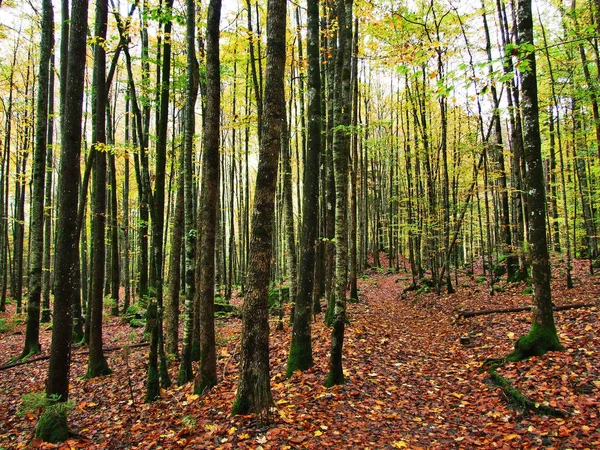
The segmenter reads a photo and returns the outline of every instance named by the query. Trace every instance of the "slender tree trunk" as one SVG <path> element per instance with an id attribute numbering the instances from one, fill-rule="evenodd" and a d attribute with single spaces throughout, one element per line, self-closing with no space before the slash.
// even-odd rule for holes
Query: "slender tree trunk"
<path id="1" fill-rule="evenodd" d="M 33 192 L 31 198 L 30 253 L 28 314 L 24 348 L 20 357 L 24 358 L 40 352 L 39 335 L 40 308 L 42 288 L 44 242 L 44 192 L 45 186 L 48 119 L 48 107 L 50 78 L 50 62 L 54 39 L 53 30 L 54 26 L 52 0 L 43 0 L 42 5 L 42 27 L 40 41 L 40 57 L 39 64 L 37 109 L 35 135 L 35 150 L 33 162 Z"/>
<path id="2" fill-rule="evenodd" d="M 329 370 L 325 385 L 329 387 L 344 382 L 342 363 L 342 353 L 346 315 L 346 299 L 348 252 L 347 206 L 348 184 L 348 165 L 350 145 L 349 134 L 345 131 L 350 124 L 351 114 L 350 108 L 346 106 L 351 104 L 351 69 L 352 35 L 352 0 L 338 0 L 337 11 L 339 41 L 336 58 L 336 71 L 334 105 L 334 123 L 335 121 L 333 156 L 335 172 L 336 202 L 335 238 L 336 242 L 335 287 L 335 302 Z"/>
<path id="3" fill-rule="evenodd" d="M 283 107 L 284 89 L 286 26 L 286 2 L 282 0 L 269 0 L 267 16 L 267 59 L 263 133 L 260 143 L 260 152 L 254 203 L 250 248 L 247 287 L 243 310 L 240 373 L 235 401 L 232 410 L 233 414 L 244 414 L 252 411 L 262 420 L 268 420 L 273 402 L 270 388 L 268 303 L 269 273 L 272 245 L 272 232 L 279 152 L 281 147 L 281 128 L 284 117 Z"/>
<path id="4" fill-rule="evenodd" d="M 201 233 L 201 242 L 200 261 L 202 268 L 199 278 L 198 288 L 200 323 L 200 368 L 195 380 L 194 391 L 199 394 L 217 384 L 215 331 L 214 323 L 215 250 L 216 235 L 218 226 L 217 206 L 220 189 L 220 116 L 221 98 L 219 50 L 219 27 L 221 8 L 221 0 L 211 0 L 209 4 L 206 34 L 206 63 L 207 89 L 203 140 L 203 157 L 201 203 L 200 207 Z"/>
<path id="5" fill-rule="evenodd" d="M 115 155 L 111 152 L 108 157 L 110 180 L 110 192 L 111 200 L 110 204 L 111 210 L 109 215 L 110 219 L 110 236 L 111 248 L 110 259 L 111 273 L 110 288 L 112 304 L 112 310 L 111 312 L 113 316 L 118 316 L 119 312 L 119 299 L 120 279 L 119 256 L 118 228 L 117 215 L 118 215 L 116 170 Z"/>
<path id="6" fill-rule="evenodd" d="M 197 232 L 194 211 L 194 183 L 193 176 L 195 117 L 194 113 L 198 90 L 198 65 L 195 55 L 195 2 L 191 0 L 186 0 L 186 8 L 187 12 L 186 29 L 187 70 L 186 85 L 184 143 L 184 207 L 185 229 L 185 305 L 184 330 L 181 362 L 178 377 L 178 385 L 183 385 L 193 379 L 192 362 L 191 358 L 194 311 L 193 303 L 195 288 L 195 252 Z"/>
<path id="7" fill-rule="evenodd" d="M 350 256 L 349 265 L 350 272 L 349 276 L 350 288 L 350 298 L 358 301 L 357 274 L 357 224 L 357 211 L 358 207 L 357 186 L 358 178 L 357 173 L 359 169 L 358 160 L 358 142 L 360 137 L 357 131 L 358 125 L 358 31 L 358 19 L 355 19 L 355 25 L 353 49 L 352 62 L 352 124 L 353 128 L 352 141 L 352 149 L 350 174 L 351 182 L 350 209 Z"/>
<path id="8" fill-rule="evenodd" d="M 184 221 L 184 158 L 185 154 L 182 147 L 179 160 L 178 176 L 175 211 L 173 219 L 173 225 L 171 239 L 171 250 L 169 262 L 169 269 L 170 273 L 169 278 L 166 332 L 166 353 L 177 356 L 179 354 L 178 348 L 179 307 L 181 280 L 181 258 L 183 241 Z"/>
<path id="9" fill-rule="evenodd" d="M 527 165 L 527 175 L 525 182 L 529 213 L 529 234 L 532 257 L 532 273 L 534 305 L 532 323 L 529 334 L 520 337 L 510 358 L 516 360 L 535 355 L 542 355 L 548 351 L 563 349 L 558 339 L 553 313 L 550 283 L 551 276 L 545 226 L 545 196 L 539 125 L 535 53 L 531 51 L 526 56 L 530 70 L 522 73 L 522 83 L 521 87 L 522 99 L 525 160 Z M 518 0 L 518 43 L 522 45 L 527 44 L 533 48 L 533 25 L 531 9 L 531 0 Z"/>
<path id="10" fill-rule="evenodd" d="M 92 294 L 89 300 L 90 320 L 89 352 L 87 378 L 91 378 L 111 373 L 104 355 L 102 345 L 103 287 L 104 282 L 105 258 L 106 193 L 106 106 L 107 100 L 106 77 L 106 55 L 104 46 L 107 30 L 108 7 L 107 0 L 96 0 L 95 21 L 95 32 L 93 86 L 93 120 L 92 141 L 94 148 L 90 151 L 95 151 L 92 185 L 93 211 L 92 225 L 93 229 L 92 242 Z"/>
<path id="11" fill-rule="evenodd" d="M 79 182 L 82 114 L 88 5 L 87 0 L 73 0 L 70 26 L 71 30 L 69 42 L 68 61 L 68 71 L 65 78 L 60 78 L 64 88 L 63 115 L 61 119 L 61 134 L 62 140 L 58 186 L 59 192 L 56 234 L 55 273 L 55 295 L 52 337 L 48 374 L 46 384 L 46 395 L 51 398 L 56 397 L 63 402 L 68 400 L 72 328 L 72 306 L 79 294 L 77 283 L 73 281 L 78 259 L 77 205 Z M 52 429 L 52 434 L 58 430 Z M 47 436 L 39 436 L 43 439 Z"/>
<path id="12" fill-rule="evenodd" d="M 52 203 L 53 169 L 54 164 L 53 157 L 54 131 L 54 93 L 55 79 L 53 71 L 54 65 L 54 55 L 51 56 L 49 79 L 49 94 L 48 113 L 49 117 L 48 121 L 47 140 L 45 188 L 44 193 L 45 197 L 44 222 L 44 240 L 42 286 L 42 301 L 41 322 L 44 323 L 50 322 L 51 316 L 50 302 L 52 259 L 52 225 L 53 207 Z M 0 203 L 2 197 L 0 194 Z"/>
<path id="13" fill-rule="evenodd" d="M 318 236 L 319 188 L 319 160 L 321 153 L 321 88 L 319 50 L 320 49 L 319 6 L 318 0 L 309 0 L 307 4 L 308 107 L 308 143 L 305 161 L 303 185 L 303 215 L 300 244 L 300 260 L 298 290 L 295 300 L 294 321 L 289 355 L 287 363 L 286 376 L 291 376 L 295 370 L 305 370 L 313 365 L 311 327 L 311 312 L 313 301 L 314 278 L 315 256 Z"/>

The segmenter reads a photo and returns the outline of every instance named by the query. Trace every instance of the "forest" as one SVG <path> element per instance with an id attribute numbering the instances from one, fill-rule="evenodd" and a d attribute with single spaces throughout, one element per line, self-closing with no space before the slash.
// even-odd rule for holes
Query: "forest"
<path id="1" fill-rule="evenodd" d="M 243 0 L 38 0 L 0 0 L 0 449 L 25 448 L 600 448 L 600 335 L 598 331 L 600 191 L 600 0 L 498 0 L 469 3 L 455 0 Z"/>

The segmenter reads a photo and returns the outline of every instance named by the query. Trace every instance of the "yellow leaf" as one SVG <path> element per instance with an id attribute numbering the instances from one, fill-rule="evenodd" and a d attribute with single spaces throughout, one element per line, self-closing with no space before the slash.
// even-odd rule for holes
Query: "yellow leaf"
<path id="1" fill-rule="evenodd" d="M 323 433 L 322 431 L 318 430 L 317 429 L 314 433 L 314 437 L 315 436 L 317 437 L 322 435 Z"/>
<path id="2" fill-rule="evenodd" d="M 588 324 L 584 329 L 586 331 L 590 331 L 592 330 L 592 326 Z"/>
<path id="3" fill-rule="evenodd" d="M 507 335 L 509 339 L 513 340 L 515 337 L 515 336 L 514 332 L 508 332 Z"/>
<path id="4" fill-rule="evenodd" d="M 408 444 L 404 441 L 393 441 L 393 446 L 400 449 L 407 448 Z"/>
<path id="5" fill-rule="evenodd" d="M 600 380 L 594 380 L 593 383 L 598 387 L 600 387 Z"/>
<path id="6" fill-rule="evenodd" d="M 459 399 L 462 399 L 460 398 L 464 397 L 464 394 L 459 393 L 455 392 L 453 392 L 452 395 Z"/>
<path id="7" fill-rule="evenodd" d="M 250 437 L 249 434 L 245 433 L 241 433 L 243 434 L 238 435 L 238 439 L 240 440 L 244 440 L 249 438 Z"/>
<path id="8" fill-rule="evenodd" d="M 231 427 L 228 431 L 228 433 L 229 435 L 233 435 L 237 429 L 236 427 Z"/>
<path id="9" fill-rule="evenodd" d="M 212 431 L 218 427 L 214 424 L 207 424 L 204 426 L 207 431 Z"/>
<path id="10" fill-rule="evenodd" d="M 416 422 L 422 422 L 423 419 L 419 417 L 414 417 L 412 420 Z"/>
<path id="11" fill-rule="evenodd" d="M 519 437 L 517 434 L 509 434 L 504 437 L 503 440 L 508 441 L 513 440 Z"/>
<path id="12" fill-rule="evenodd" d="M 188 396 L 187 395 L 186 400 L 189 402 L 197 400 L 199 397 L 199 395 L 197 394 L 193 394 Z"/>

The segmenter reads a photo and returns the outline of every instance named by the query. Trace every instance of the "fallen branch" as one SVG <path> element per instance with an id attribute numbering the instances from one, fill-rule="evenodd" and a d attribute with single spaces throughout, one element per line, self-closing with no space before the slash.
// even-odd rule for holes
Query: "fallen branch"
<path id="1" fill-rule="evenodd" d="M 49 355 L 39 357 L 22 361 L 7 364 L 0 366 L 0 371 L 5 370 L 19 366 L 41 361 L 49 360 L 50 356 Z M 114 347 L 108 347 L 103 350 L 106 353 L 115 351 L 123 349 L 124 347 L 133 348 L 147 347 L 150 343 L 139 343 L 137 344 Z M 90 351 L 86 351 L 82 352 L 72 353 L 73 357 L 88 355 Z"/>
<path id="2" fill-rule="evenodd" d="M 458 319 L 462 318 L 466 318 L 484 315 L 494 314 L 509 313 L 519 312 L 531 310 L 534 306 L 533 305 L 529 306 L 517 307 L 512 308 L 496 309 L 492 309 L 476 311 L 458 311 Z M 555 311 L 560 311 L 574 309 L 591 307 L 598 306 L 596 303 L 578 303 L 576 304 L 554 306 L 553 309 Z"/>

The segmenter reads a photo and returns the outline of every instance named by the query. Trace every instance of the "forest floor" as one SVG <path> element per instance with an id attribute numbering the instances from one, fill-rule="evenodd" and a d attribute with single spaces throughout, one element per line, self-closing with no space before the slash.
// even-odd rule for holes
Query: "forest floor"
<path id="1" fill-rule="evenodd" d="M 531 400 L 568 413 L 564 418 L 535 415 L 512 408 L 502 390 L 494 386 L 481 368 L 484 359 L 508 355 L 516 339 L 529 330 L 530 312 L 487 315 L 457 320 L 457 311 L 512 307 L 530 304 L 530 296 L 522 294 L 525 284 L 510 286 L 490 297 L 486 285 L 466 277 L 459 278 L 456 294 L 439 296 L 433 293 L 404 292 L 410 281 L 409 274 L 382 273 L 373 269 L 360 279 L 361 302 L 348 304 L 349 323 L 344 342 L 345 385 L 326 390 L 322 385 L 327 373 L 330 332 L 324 325 L 320 314 L 313 326 L 314 368 L 285 380 L 284 374 L 291 329 L 286 322 L 284 331 L 275 331 L 275 315 L 271 324 L 271 383 L 275 406 L 273 421 L 268 427 L 257 424 L 251 416 L 229 416 L 238 377 L 240 319 L 217 319 L 219 385 L 201 397 L 192 394 L 192 384 L 164 389 L 160 401 L 144 405 L 147 347 L 106 353 L 113 375 L 84 381 L 87 357 L 74 350 L 72 367 L 69 422 L 74 436 L 59 448 L 316 448 L 410 448 L 600 448 L 600 343 L 599 306 L 555 313 L 560 339 L 566 350 L 518 363 L 508 363 L 498 371 Z M 41 361 L 0 371 L 0 448 L 57 447 L 33 440 L 37 414 L 16 415 L 23 394 L 42 391 L 49 362 Z M 586 262 L 576 260 L 574 272 L 575 289 L 564 289 L 564 275 L 555 269 L 552 298 L 556 304 L 597 303 L 600 293 L 600 275 L 589 275 Z M 12 318 L 11 311 L 5 314 L 7 330 L 0 334 L 0 363 L 20 353 L 25 326 Z M 143 329 L 134 329 L 107 315 L 104 330 L 106 347 L 129 345 L 140 342 Z M 49 349 L 50 331 L 42 332 L 41 342 L 45 352 Z M 171 377 L 175 381 L 178 365 L 174 360 L 170 366 Z M 470 344 L 462 345 L 459 338 L 469 336 Z"/>

